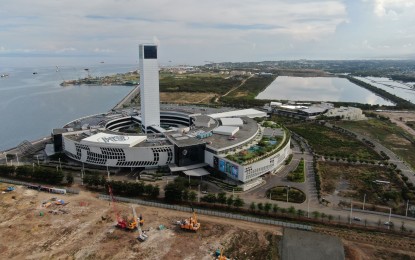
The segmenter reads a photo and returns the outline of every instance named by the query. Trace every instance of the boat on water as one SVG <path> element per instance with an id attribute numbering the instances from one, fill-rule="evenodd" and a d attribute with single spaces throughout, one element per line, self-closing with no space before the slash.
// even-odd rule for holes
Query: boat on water
<path id="1" fill-rule="evenodd" d="M 6 74 L 2 74 L 1 77 L 2 78 L 8 77 L 10 75 Z"/>

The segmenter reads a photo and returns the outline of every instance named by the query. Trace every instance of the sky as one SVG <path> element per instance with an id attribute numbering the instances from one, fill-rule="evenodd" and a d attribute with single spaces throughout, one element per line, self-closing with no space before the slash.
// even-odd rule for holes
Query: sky
<path id="1" fill-rule="evenodd" d="M 28 66 L 32 63 L 49 65 L 59 63 L 80 63 L 91 64 L 102 61 L 117 64 L 136 64 L 138 59 L 138 42 L 156 42 L 159 46 L 159 64 L 184 64 L 195 65 L 210 62 L 224 62 L 307 59 L 415 59 L 415 0 L 208 0 L 38 0 L 0 0 L 0 66 Z"/>

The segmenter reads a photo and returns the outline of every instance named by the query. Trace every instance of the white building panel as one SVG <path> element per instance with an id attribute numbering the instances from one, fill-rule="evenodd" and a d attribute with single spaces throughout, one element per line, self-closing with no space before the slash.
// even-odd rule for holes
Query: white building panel
<path id="1" fill-rule="evenodd" d="M 141 109 L 141 115 L 143 127 L 145 129 L 149 126 L 153 125 L 160 126 L 160 109 L 159 86 L 159 69 L 157 57 L 157 45 L 151 44 L 139 44 L 139 59 L 140 81 Z"/>
<path id="2" fill-rule="evenodd" d="M 148 136 L 137 136 L 117 135 L 105 133 L 99 133 L 94 135 L 93 135 L 83 139 L 81 141 L 82 144 L 92 145 L 93 146 L 97 144 L 95 143 L 100 143 L 100 146 L 105 145 L 103 146 L 120 147 L 131 147 L 136 145 L 146 140 Z"/>
<path id="3" fill-rule="evenodd" d="M 213 128 L 213 133 L 216 134 L 226 135 L 231 136 L 235 135 L 239 130 L 239 127 L 229 126 L 220 126 L 214 129 Z"/>
<path id="4" fill-rule="evenodd" d="M 221 124 L 224 126 L 243 126 L 243 120 L 240 118 L 220 118 Z"/>
<path id="5" fill-rule="evenodd" d="M 216 119 L 220 118 L 229 117 L 247 117 L 251 118 L 260 117 L 265 117 L 267 116 L 266 112 L 264 112 L 254 109 L 245 109 L 241 110 L 238 110 L 220 113 L 210 114 L 209 116 Z"/>

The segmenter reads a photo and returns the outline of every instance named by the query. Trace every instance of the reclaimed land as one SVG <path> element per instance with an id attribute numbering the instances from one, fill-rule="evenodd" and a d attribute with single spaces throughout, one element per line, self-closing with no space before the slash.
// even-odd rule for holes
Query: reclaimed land
<path id="1" fill-rule="evenodd" d="M 349 130 L 369 137 L 375 140 L 379 140 L 380 143 L 395 153 L 414 168 L 415 168 L 415 146 L 409 137 L 407 133 L 399 127 L 388 120 L 384 119 L 383 120 L 376 118 L 370 118 L 369 120 L 363 121 L 344 121 L 336 122 L 337 125 L 344 128 Z"/>

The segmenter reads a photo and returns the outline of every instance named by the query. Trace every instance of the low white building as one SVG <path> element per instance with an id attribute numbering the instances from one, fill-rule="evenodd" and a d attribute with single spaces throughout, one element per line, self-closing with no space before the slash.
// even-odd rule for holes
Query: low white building
<path id="1" fill-rule="evenodd" d="M 326 114 L 323 114 L 328 117 L 339 117 L 344 120 L 349 120 L 354 121 L 365 120 L 367 119 L 363 113 L 361 109 L 353 107 L 341 107 L 339 108 L 334 108 L 330 109 Z"/>

